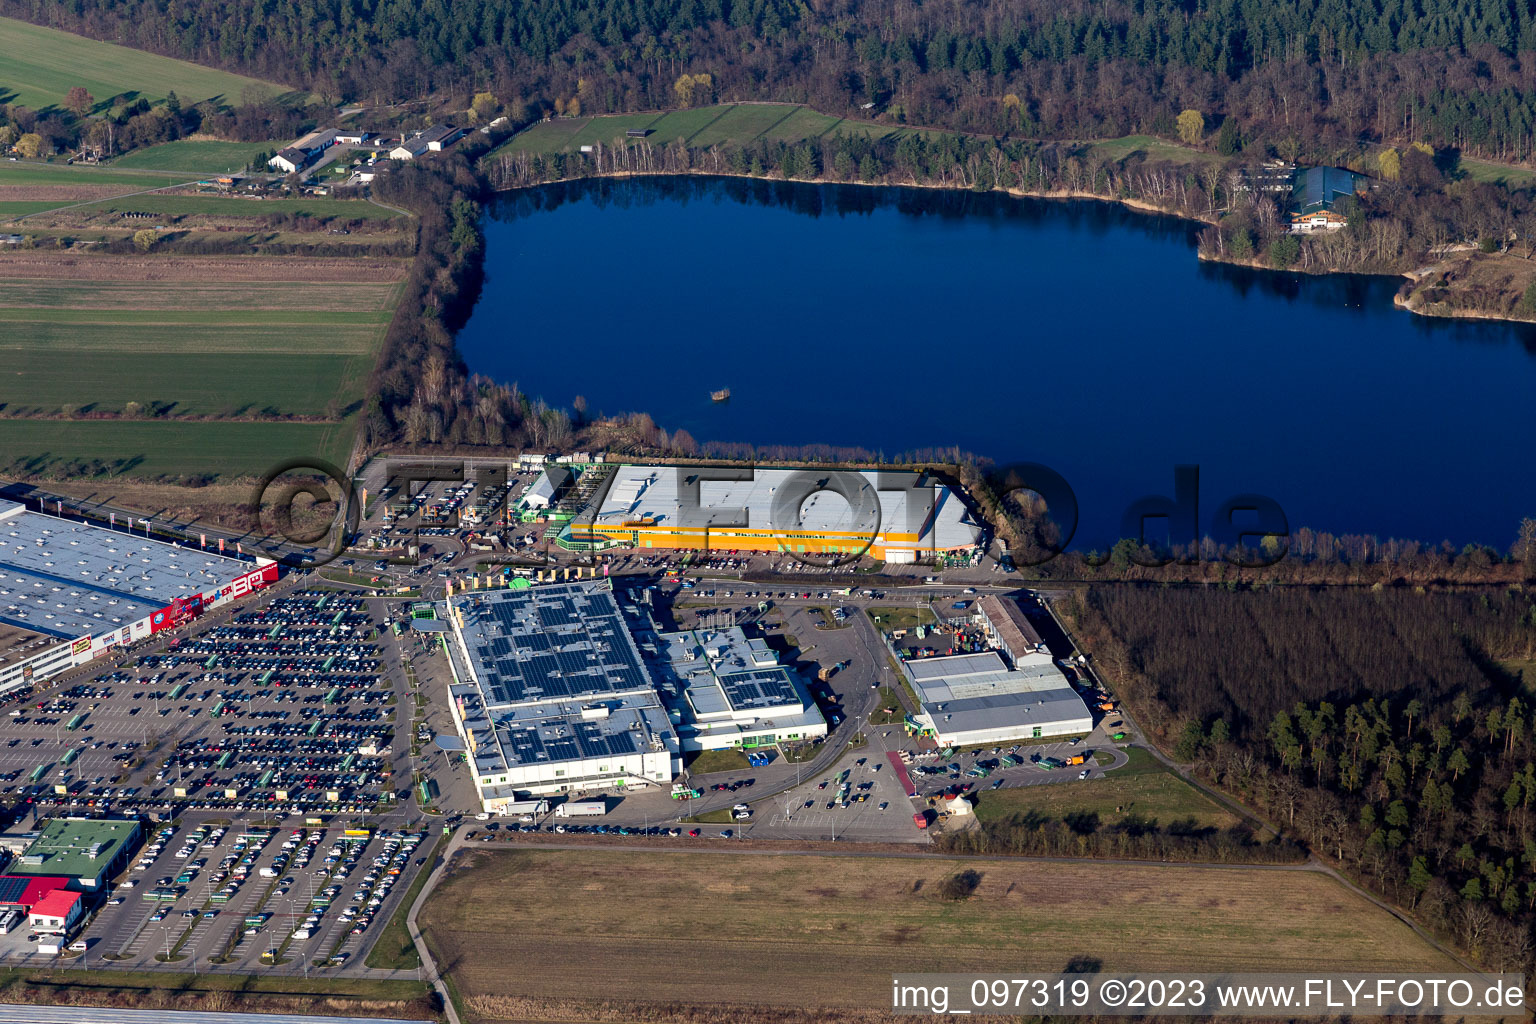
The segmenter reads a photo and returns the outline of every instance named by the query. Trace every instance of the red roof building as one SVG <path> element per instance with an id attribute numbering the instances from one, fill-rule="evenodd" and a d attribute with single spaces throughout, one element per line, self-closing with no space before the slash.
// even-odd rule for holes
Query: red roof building
<path id="1" fill-rule="evenodd" d="M 0 908 L 16 907 L 24 912 L 30 912 L 33 906 L 52 892 L 65 889 L 70 882 L 70 878 L 55 876 L 36 876 L 0 875 Z"/>
<path id="2" fill-rule="evenodd" d="M 53 928 L 64 930 L 74 923 L 81 911 L 81 893 L 61 889 L 56 889 L 47 893 L 32 906 L 29 913 L 29 922 L 35 927 Z"/>

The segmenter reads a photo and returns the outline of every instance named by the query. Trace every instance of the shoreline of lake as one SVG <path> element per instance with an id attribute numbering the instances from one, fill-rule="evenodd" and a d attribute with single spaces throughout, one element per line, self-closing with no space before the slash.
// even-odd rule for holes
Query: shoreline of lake
<path id="1" fill-rule="evenodd" d="M 635 180 L 686 177 L 715 178 L 816 186 L 855 186 L 865 188 L 910 188 L 957 194 L 1004 195 L 1013 198 L 1063 201 L 1090 200 L 1115 205 L 1143 214 L 1173 218 L 1195 224 L 1216 226 L 1219 219 L 1160 206 L 1142 199 L 1104 195 L 1092 192 L 1064 190 L 1034 192 L 1013 188 L 993 188 L 981 190 L 935 183 L 842 181 L 826 178 L 789 178 L 695 169 L 665 171 L 616 171 L 587 174 L 522 185 L 505 186 L 491 190 L 492 195 L 508 194 L 554 185 L 606 180 Z M 1273 268 L 1262 257 L 1242 258 L 1202 255 L 1196 247 L 1197 261 L 1280 274 L 1292 273 L 1321 278 L 1340 275 L 1400 277 L 1416 282 L 1423 275 L 1417 270 L 1394 272 L 1368 272 L 1340 269 Z M 1430 319 L 1473 319 L 1526 325 L 1534 321 L 1483 311 L 1459 310 L 1433 311 L 1411 306 L 1395 295 L 1394 307 Z"/>
<path id="2" fill-rule="evenodd" d="M 1195 220 L 1119 203 L 1031 202 L 1039 196 L 934 188 L 863 188 L 737 175 L 626 174 L 499 190 L 486 206 L 487 281 L 476 310 L 456 342 L 472 371 L 517 382 L 550 403 L 595 418 L 643 410 L 691 450 L 728 457 L 751 449 L 764 459 L 866 452 L 875 461 L 904 453 L 970 452 L 1001 465 L 1017 459 L 1049 466 L 1069 481 L 1083 510 L 1079 541 L 1094 545 L 1120 528 L 1120 513 L 1141 496 L 1167 494 L 1175 465 L 1200 466 L 1202 521 L 1231 494 L 1268 493 L 1292 521 L 1342 535 L 1434 537 L 1502 545 L 1531 506 L 1523 489 L 1497 489 L 1498 453 L 1474 439 L 1536 430 L 1523 396 L 1531 385 L 1536 336 L 1531 327 L 1398 316 L 1391 299 L 1399 281 L 1383 275 L 1280 273 L 1187 258 L 1202 227 Z M 1446 410 L 1438 416 L 1372 416 L 1358 406 L 1357 381 L 1385 378 L 1407 408 Z M 1426 464 L 1440 466 L 1444 485 L 1460 496 L 1427 501 L 1414 481 Z M 730 386 L 730 403 L 710 402 L 710 391 Z M 1314 457 L 1343 447 L 1348 459 Z"/>

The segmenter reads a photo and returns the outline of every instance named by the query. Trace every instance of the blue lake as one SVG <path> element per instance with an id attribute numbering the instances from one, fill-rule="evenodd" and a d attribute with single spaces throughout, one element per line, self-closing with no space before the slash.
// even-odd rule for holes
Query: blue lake
<path id="1" fill-rule="evenodd" d="M 1063 203 L 937 192 L 688 178 L 586 182 L 507 194 L 490 210 L 485 290 L 458 343 L 469 367 L 564 407 L 583 395 L 589 414 L 645 411 L 667 430 L 684 429 L 700 442 L 861 448 L 888 456 L 955 448 L 998 462 L 1042 462 L 1066 477 L 1082 507 L 1078 546 L 1115 537 L 1124 508 L 1146 494 L 1172 494 L 1175 464 L 1199 465 L 1201 527 L 1221 501 L 1238 492 L 1262 493 L 1280 504 L 1292 527 L 1508 547 L 1523 516 L 1536 515 L 1536 474 L 1528 451 L 1536 431 L 1536 327 L 1486 322 L 1429 320 L 1393 308 L 1398 279 L 1339 276 L 1310 278 L 1202 264 L 1194 255 L 1195 225 L 1092 202 Z M 732 398 L 715 404 L 708 393 L 724 386 Z"/>

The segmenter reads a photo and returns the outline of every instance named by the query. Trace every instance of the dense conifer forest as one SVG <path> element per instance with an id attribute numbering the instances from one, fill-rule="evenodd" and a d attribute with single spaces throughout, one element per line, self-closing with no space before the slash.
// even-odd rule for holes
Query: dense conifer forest
<path id="1" fill-rule="evenodd" d="M 709 72 L 719 98 L 799 100 L 833 113 L 853 112 L 867 103 L 899 120 L 991 133 L 1053 138 L 1111 137 L 1145 131 L 1171 136 L 1180 110 L 1200 110 L 1213 130 L 1230 118 L 1230 142 L 1294 151 L 1318 139 L 1423 142 L 1496 158 L 1528 157 L 1536 114 L 1536 20 L 1529 5 L 1483 0 L 1364 0 L 1358 3 L 1264 0 L 1109 0 L 981 0 L 977 3 L 852 0 L 562 0 L 533 4 L 501 0 L 268 0 L 68 0 L 0 0 L 1 13 L 186 59 L 238 70 L 313 89 L 326 99 L 386 103 L 483 90 L 536 111 L 575 96 L 586 113 L 672 106 L 674 82 L 684 72 Z"/>
<path id="2" fill-rule="evenodd" d="M 1536 601 L 1524 590 L 1433 591 L 1285 588 L 1268 591 L 1120 586 L 1092 588 L 1068 606 L 1105 678 L 1116 681 L 1143 724 L 1176 758 L 1261 811 L 1276 825 L 1497 969 L 1523 969 L 1532 955 L 1531 925 L 1536 921 L 1536 710 L 1528 685 L 1536 679 Z"/>

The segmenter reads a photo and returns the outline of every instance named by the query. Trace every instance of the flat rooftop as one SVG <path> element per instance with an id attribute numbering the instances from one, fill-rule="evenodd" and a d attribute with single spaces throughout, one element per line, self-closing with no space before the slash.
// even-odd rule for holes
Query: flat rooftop
<path id="1" fill-rule="evenodd" d="M 948 733 L 1013 727 L 1022 728 L 1092 718 L 1086 704 L 1048 654 L 1034 653 L 1020 659 L 1011 670 L 995 651 L 907 661 L 904 665 L 923 710 L 941 732 Z"/>
<path id="2" fill-rule="evenodd" d="M 496 739 L 508 764 L 533 765 L 543 763 L 616 757 L 658 749 L 651 737 L 670 733 L 665 713 L 655 695 L 618 700 L 605 709 L 605 717 L 592 719 L 590 709 L 564 707 L 548 709 L 547 713 L 501 718 L 496 725 Z"/>
<path id="3" fill-rule="evenodd" d="M 54 875 L 95 879 L 138 833 L 138 822 L 124 819 L 88 819 L 56 818 L 48 821 L 41 834 L 11 866 L 10 873 L 21 875 Z"/>
<path id="4" fill-rule="evenodd" d="M 18 503 L 0 499 L 0 625 L 61 638 L 72 638 L 107 631 L 129 624 L 180 599 L 210 590 L 254 568 L 252 563 L 30 511 Z"/>
<path id="5" fill-rule="evenodd" d="M 451 618 L 462 644 L 450 645 L 458 683 L 449 689 L 470 740 L 475 770 L 483 776 L 512 767 L 613 757 L 664 749 L 674 730 L 607 583 L 589 580 L 522 589 L 472 592 L 450 598 Z"/>
<path id="6" fill-rule="evenodd" d="M 723 629 L 703 629 L 657 634 L 653 662 L 655 674 L 665 688 L 685 698 L 699 719 L 726 714 L 740 718 L 773 711 L 803 712 L 808 702 L 788 670 L 779 664 L 777 656 L 762 640 L 749 640 L 740 626 Z"/>
<path id="7" fill-rule="evenodd" d="M 0 667 L 14 660 L 21 660 L 41 652 L 46 647 L 62 642 L 62 638 L 11 624 L 0 618 Z"/>
<path id="8" fill-rule="evenodd" d="M 974 697 L 948 702 L 936 707 L 925 704 L 924 709 L 938 731 L 947 734 L 999 729 L 1009 727 L 1021 732 L 1031 727 L 1091 720 L 1091 714 L 1079 696 L 1070 692 L 1050 691 L 1028 695 L 1026 700 L 1019 694 Z"/>
<path id="9" fill-rule="evenodd" d="M 462 617 L 461 634 L 470 669 L 490 712 L 520 704 L 594 697 L 653 689 L 651 682 L 610 590 L 595 580 L 522 589 L 470 592 L 450 599 L 455 613 Z"/>
<path id="10" fill-rule="evenodd" d="M 833 472 L 790 468 L 728 467 L 742 479 L 712 480 L 698 478 L 699 467 L 624 465 L 616 469 L 596 511 L 594 525 L 616 525 L 639 520 L 680 528 L 745 527 L 757 530 L 800 529 L 810 532 L 865 535 L 872 531 L 914 534 L 921 539 L 916 546 L 949 549 L 974 545 L 980 533 L 965 506 L 948 487 L 911 471 L 853 471 L 835 476 L 856 478 L 859 485 L 848 494 L 822 489 L 797 502 L 804 489 L 790 479 L 809 472 L 818 479 L 833 480 Z M 683 508 L 683 495 L 697 486 L 699 508 Z M 931 515 L 925 501 L 930 494 L 934 504 Z"/>

